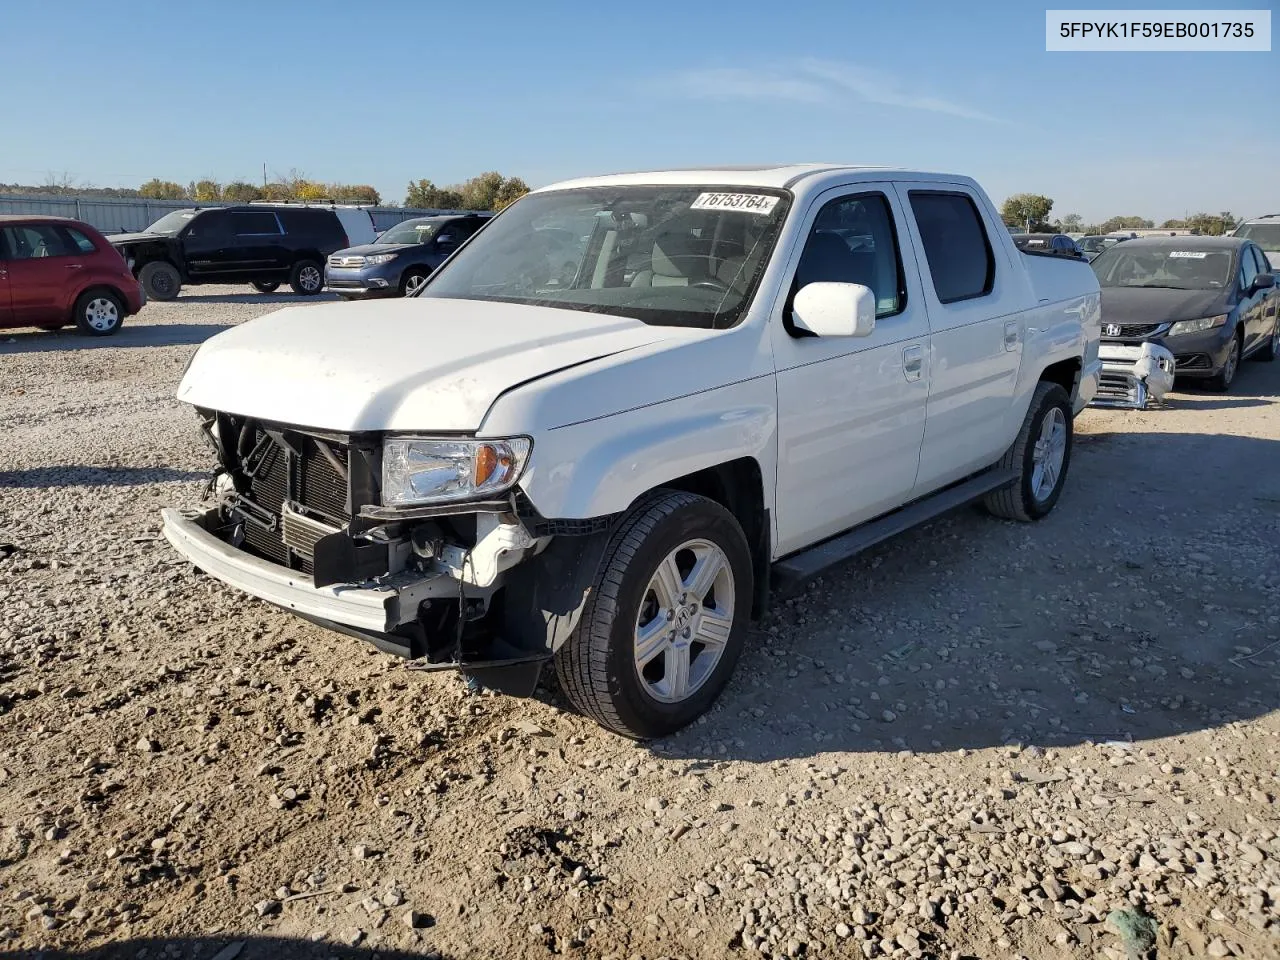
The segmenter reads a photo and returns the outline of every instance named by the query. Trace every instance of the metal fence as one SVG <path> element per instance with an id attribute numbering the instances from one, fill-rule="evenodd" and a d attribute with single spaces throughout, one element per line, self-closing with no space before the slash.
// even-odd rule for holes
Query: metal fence
<path id="1" fill-rule="evenodd" d="M 106 234 L 141 231 L 169 212 L 194 207 L 217 207 L 234 205 L 229 203 L 180 201 L 86 196 L 57 196 L 0 194 L 0 215 L 39 215 L 75 218 L 91 225 Z M 376 230 L 380 232 L 406 219 L 437 214 L 459 214 L 467 211 L 388 207 L 368 207 Z"/>

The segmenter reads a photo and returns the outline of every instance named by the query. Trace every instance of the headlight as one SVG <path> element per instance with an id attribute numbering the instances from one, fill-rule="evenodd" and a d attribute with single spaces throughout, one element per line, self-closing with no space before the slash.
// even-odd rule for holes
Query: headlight
<path id="1" fill-rule="evenodd" d="M 385 263 L 394 259 L 399 255 L 396 253 L 385 253 L 383 254 L 367 255 L 365 258 L 365 265 L 373 265 Z"/>
<path id="2" fill-rule="evenodd" d="M 391 438 L 384 441 L 382 468 L 382 497 L 384 506 L 393 506 L 446 503 L 475 499 L 505 491 L 515 484 L 527 460 L 532 445 L 528 437 L 503 440 L 435 440 L 404 438 Z"/>
<path id="3" fill-rule="evenodd" d="M 1201 332 L 1224 325 L 1228 318 L 1227 313 L 1210 317 L 1175 322 L 1167 335 L 1172 336 Z"/>

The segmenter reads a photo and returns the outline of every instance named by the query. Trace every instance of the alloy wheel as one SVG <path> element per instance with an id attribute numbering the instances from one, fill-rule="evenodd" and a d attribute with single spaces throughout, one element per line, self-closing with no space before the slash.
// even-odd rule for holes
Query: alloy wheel
<path id="1" fill-rule="evenodd" d="M 734 621 L 735 585 L 732 569 L 725 551 L 708 540 L 690 540 L 673 549 L 660 563 L 650 579 L 637 618 L 634 635 L 634 666 L 645 690 L 653 699 L 666 703 L 679 703 L 689 698 L 709 680 L 725 650 Z"/>
<path id="2" fill-rule="evenodd" d="M 1066 452 L 1067 428 L 1065 416 L 1061 408 L 1056 406 L 1049 409 L 1042 422 L 1040 434 L 1033 446 L 1031 486 L 1033 495 L 1037 501 L 1043 503 L 1053 494 L 1061 474 Z"/>

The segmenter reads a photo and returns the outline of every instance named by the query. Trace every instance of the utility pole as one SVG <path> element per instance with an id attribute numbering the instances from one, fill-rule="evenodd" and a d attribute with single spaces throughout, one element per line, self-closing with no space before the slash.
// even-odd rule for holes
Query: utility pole
<path id="1" fill-rule="evenodd" d="M 267 165 L 265 161 L 263 164 L 263 186 L 265 190 L 267 183 Z"/>

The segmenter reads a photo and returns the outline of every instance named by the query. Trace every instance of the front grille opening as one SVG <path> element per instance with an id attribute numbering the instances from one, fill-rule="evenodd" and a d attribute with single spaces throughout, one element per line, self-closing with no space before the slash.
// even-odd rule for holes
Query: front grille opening
<path id="1" fill-rule="evenodd" d="M 307 573 L 311 572 L 310 557 L 291 549 L 283 539 L 282 513 L 286 502 L 298 505 L 309 515 L 333 527 L 345 527 L 351 519 L 351 500 L 348 482 L 333 461 L 349 470 L 351 459 L 346 445 L 295 433 L 288 434 L 287 439 L 297 453 L 283 447 L 260 428 L 254 428 L 254 434 L 241 450 L 263 449 L 260 457 L 240 466 L 241 473 L 250 474 L 242 495 L 274 518 L 274 529 L 268 529 L 251 519 L 244 519 L 244 546 L 252 553 L 270 561 Z"/>

